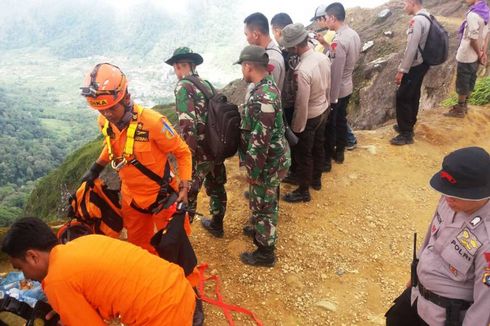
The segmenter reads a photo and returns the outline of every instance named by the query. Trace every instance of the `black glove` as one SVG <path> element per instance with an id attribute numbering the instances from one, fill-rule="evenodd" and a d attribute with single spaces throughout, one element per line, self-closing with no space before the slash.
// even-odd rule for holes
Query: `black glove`
<path id="1" fill-rule="evenodd" d="M 106 166 L 101 165 L 97 163 L 94 163 L 86 173 L 82 176 L 81 181 L 82 182 L 88 182 L 86 183 L 92 186 L 93 186 L 94 182 L 94 180 L 98 178 L 101 172 L 104 168 Z"/>

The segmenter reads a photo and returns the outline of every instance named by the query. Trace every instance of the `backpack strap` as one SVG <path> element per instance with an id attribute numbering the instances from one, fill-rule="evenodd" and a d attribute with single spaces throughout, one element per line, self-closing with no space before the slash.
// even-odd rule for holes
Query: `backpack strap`
<path id="1" fill-rule="evenodd" d="M 420 13 L 415 16 L 422 16 L 426 18 L 430 21 L 430 22 L 432 26 L 433 21 L 432 23 L 432 18 L 427 15 L 423 13 Z"/>
<path id="2" fill-rule="evenodd" d="M 214 88 L 210 83 L 206 81 L 206 82 L 209 86 L 211 88 L 211 92 L 201 79 L 195 75 L 191 75 L 183 78 L 183 80 L 185 80 L 189 81 L 198 89 L 203 93 L 207 100 L 208 100 L 212 97 L 213 97 L 216 92 Z"/>
<path id="3" fill-rule="evenodd" d="M 283 55 L 282 51 L 278 50 L 280 49 L 274 48 L 265 48 L 265 51 L 270 50 L 276 51 L 277 52 L 281 54 L 281 57 Z"/>
<path id="4" fill-rule="evenodd" d="M 431 27 L 433 23 L 432 18 L 425 14 L 421 13 L 420 13 L 415 16 L 422 16 L 429 20 L 430 24 Z M 418 49 L 421 54 L 422 54 L 423 50 L 420 45 L 420 42 L 418 45 Z M 430 31 L 430 28 L 429 29 Z"/>

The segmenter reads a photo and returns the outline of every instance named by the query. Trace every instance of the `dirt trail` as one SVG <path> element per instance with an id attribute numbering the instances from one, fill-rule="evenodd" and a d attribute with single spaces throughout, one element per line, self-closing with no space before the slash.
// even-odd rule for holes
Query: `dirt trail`
<path id="1" fill-rule="evenodd" d="M 227 187 L 229 203 L 225 224 L 225 239 L 215 239 L 205 233 L 198 222 L 194 223 L 192 240 L 200 261 L 209 263 L 211 272 L 218 274 L 223 280 L 222 292 L 226 302 L 240 305 L 253 310 L 266 325 L 384 325 L 384 313 L 391 302 L 402 290 L 409 277 L 413 232 L 418 232 L 421 244 L 439 196 L 428 184 L 429 178 L 439 169 L 443 156 L 455 149 L 476 144 L 490 151 L 490 107 L 473 107 L 465 120 L 442 117 L 442 109 L 421 113 L 414 145 L 399 147 L 389 145 L 389 139 L 393 137 L 392 122 L 377 130 L 357 132 L 360 148 L 346 154 L 346 162 L 341 165 L 335 164 L 331 173 L 323 174 L 323 187 L 321 191 L 312 191 L 312 202 L 305 204 L 290 204 L 280 201 L 279 236 L 277 247 L 278 262 L 274 268 L 252 268 L 240 263 L 238 256 L 243 250 L 253 249 L 251 240 L 242 235 L 241 230 L 249 215 L 247 203 L 241 194 L 247 186 L 235 159 L 227 163 L 228 175 Z M 224 317 L 215 307 L 205 304 L 207 325 L 227 325 Z M 253 325 L 246 316 L 234 315 L 238 325 Z M 207 198 L 202 195 L 198 211 L 206 212 Z M 293 187 L 284 184 L 280 189 L 284 193 Z"/>

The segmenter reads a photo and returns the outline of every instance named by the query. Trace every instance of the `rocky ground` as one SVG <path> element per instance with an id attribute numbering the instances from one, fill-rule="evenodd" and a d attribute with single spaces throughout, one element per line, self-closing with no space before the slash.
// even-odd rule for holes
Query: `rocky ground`
<path id="1" fill-rule="evenodd" d="M 212 238 L 195 221 L 191 240 L 201 261 L 211 265 L 208 271 L 221 277 L 223 301 L 251 309 L 267 325 L 384 325 L 384 314 L 394 298 L 402 291 L 409 277 L 413 233 L 417 232 L 421 244 L 439 196 L 428 184 L 429 178 L 439 169 L 443 156 L 453 150 L 465 146 L 478 145 L 490 150 L 490 108 L 473 107 L 465 120 L 442 117 L 442 109 L 423 112 L 416 128 L 415 145 L 400 147 L 390 146 L 388 141 L 394 134 L 391 127 L 393 121 L 378 130 L 357 132 L 359 147 L 346 155 L 346 162 L 341 165 L 335 164 L 331 173 L 324 174 L 322 191 L 312 191 L 312 202 L 303 204 L 291 204 L 281 201 L 277 249 L 278 262 L 274 268 L 256 268 L 243 265 L 238 256 L 242 251 L 253 249 L 252 242 L 240 232 L 249 215 L 247 203 L 242 194 L 247 185 L 235 159 L 227 163 L 229 204 L 225 224 L 225 237 L 221 239 Z M 206 325 L 227 325 L 226 321 L 219 309 L 205 303 Z M 234 314 L 237 325 L 253 325 L 246 316 Z M 206 212 L 207 198 L 202 196 L 199 208 L 200 212 Z M 281 192 L 291 190 L 292 186 L 282 185 Z M 212 295 L 212 288 L 208 286 L 208 294 Z"/>
<path id="2" fill-rule="evenodd" d="M 490 107 L 471 107 L 468 117 L 461 119 L 442 117 L 443 108 L 422 112 L 416 128 L 415 145 L 397 147 L 389 145 L 389 140 L 394 134 L 392 120 L 378 130 L 356 132 L 360 147 L 346 154 L 346 162 L 341 165 L 334 164 L 332 172 L 323 176 L 323 187 L 321 191 L 313 191 L 311 203 L 291 204 L 280 201 L 277 251 L 278 261 L 274 268 L 247 267 L 238 260 L 240 252 L 254 248 L 250 239 L 241 234 L 249 215 L 248 205 L 242 194 L 246 187 L 245 179 L 235 158 L 227 162 L 228 176 L 227 187 L 229 202 L 225 225 L 225 238 L 219 239 L 213 238 L 204 231 L 198 221 L 194 221 L 191 239 L 200 262 L 209 264 L 208 274 L 218 275 L 222 281 L 221 292 L 226 303 L 238 305 L 253 311 L 264 324 L 280 326 L 311 325 L 361 326 L 384 325 L 384 314 L 393 300 L 403 289 L 409 277 L 413 233 L 417 232 L 421 244 L 439 196 L 428 184 L 429 178 L 439 169 L 443 157 L 452 150 L 466 146 L 478 145 L 490 150 Z M 214 306 L 205 303 L 206 325 L 227 325 L 224 315 Z M 234 313 L 235 325 L 255 325 L 248 317 Z M 202 192 L 198 211 L 205 213 L 208 199 Z M 3 261 L 0 265 L 0 270 L 5 271 L 11 268 Z M 282 185 L 282 193 L 292 190 L 292 186 Z M 214 293 L 211 284 L 205 288 L 210 296 Z M 24 324 L 9 319 L 9 325 Z"/>

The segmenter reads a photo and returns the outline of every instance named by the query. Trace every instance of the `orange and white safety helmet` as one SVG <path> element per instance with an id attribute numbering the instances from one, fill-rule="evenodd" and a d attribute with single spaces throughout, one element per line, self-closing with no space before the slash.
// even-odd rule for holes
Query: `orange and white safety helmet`
<path id="1" fill-rule="evenodd" d="M 109 63 L 100 63 L 95 66 L 90 74 L 87 75 L 81 88 L 81 95 L 85 96 L 90 107 L 99 110 L 105 110 L 112 107 L 121 101 L 125 97 L 127 90 L 127 79 L 124 73 L 116 66 Z"/>

